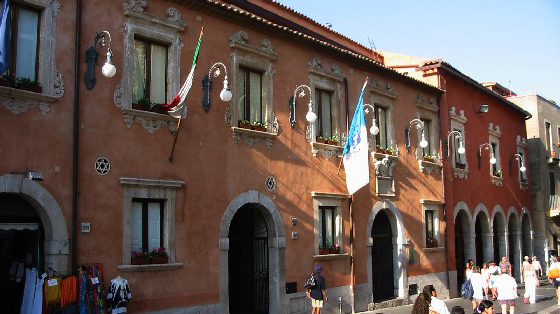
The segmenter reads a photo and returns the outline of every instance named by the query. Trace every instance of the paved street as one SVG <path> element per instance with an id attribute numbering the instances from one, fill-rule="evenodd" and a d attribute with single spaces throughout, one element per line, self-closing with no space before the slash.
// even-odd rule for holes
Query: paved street
<path id="1" fill-rule="evenodd" d="M 546 282 L 541 282 L 541 286 L 537 288 L 537 303 L 533 305 L 523 303 L 523 297 L 524 289 L 518 289 L 518 293 L 520 297 L 516 299 L 515 314 L 531 313 L 556 313 L 560 314 L 560 306 L 557 305 L 557 300 L 555 296 L 554 287 Z M 450 310 L 457 305 L 462 306 L 467 314 L 472 313 L 471 301 L 460 298 L 456 298 L 454 299 L 444 300 Z M 410 313 L 411 311 L 412 305 L 403 306 L 394 308 L 363 312 L 365 314 L 377 314 Z M 502 313 L 499 305 L 497 301 L 494 301 L 495 307 L 495 313 Z"/>

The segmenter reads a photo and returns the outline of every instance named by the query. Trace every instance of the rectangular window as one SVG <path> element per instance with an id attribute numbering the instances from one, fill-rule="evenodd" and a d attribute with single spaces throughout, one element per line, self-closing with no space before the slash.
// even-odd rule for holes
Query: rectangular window
<path id="1" fill-rule="evenodd" d="M 239 85 L 241 112 L 241 119 L 253 122 L 263 122 L 265 116 L 263 112 L 262 99 L 262 73 L 246 68 L 239 67 Z"/>
<path id="2" fill-rule="evenodd" d="M 379 106 L 375 106 L 375 114 L 377 125 L 379 129 L 379 133 L 375 136 L 376 145 L 380 145 L 384 148 L 388 148 L 389 144 L 388 139 L 388 133 L 387 112 L 387 108 Z"/>
<path id="3" fill-rule="evenodd" d="M 140 100 L 148 100 L 153 103 L 160 104 L 166 103 L 167 87 L 167 47 L 145 39 L 135 38 L 134 43 L 133 102 Z"/>
<path id="4" fill-rule="evenodd" d="M 333 120 L 333 116 L 331 102 L 331 92 L 325 90 L 317 89 L 315 91 L 315 99 L 317 107 L 317 114 L 319 119 L 318 124 L 319 129 L 318 130 L 317 135 L 322 137 L 329 138 L 333 136 Z"/>
<path id="5" fill-rule="evenodd" d="M 550 173 L 549 171 L 549 179 L 550 191 L 550 195 L 556 195 L 556 187 L 555 172 L 551 171 Z"/>
<path id="6" fill-rule="evenodd" d="M 424 135 L 428 145 L 427 147 L 423 149 L 423 154 L 424 156 L 428 156 L 432 155 L 432 150 L 431 133 L 432 121 L 430 120 L 424 119 L 420 119 L 423 121 L 424 125 Z M 420 141 L 421 139 L 421 130 L 420 132 Z"/>
<path id="7" fill-rule="evenodd" d="M 10 4 L 10 57 L 8 73 L 16 73 L 18 78 L 28 78 L 33 81 L 38 80 L 38 62 L 40 11 L 12 1 Z M 4 1 L 0 1 L 0 11 L 3 10 Z"/>
<path id="8" fill-rule="evenodd" d="M 321 229 L 321 234 L 322 236 L 320 240 L 320 246 L 327 247 L 333 246 L 338 243 L 335 242 L 336 222 L 336 212 L 335 207 L 331 206 L 322 206 L 318 209 L 320 209 L 319 221 Z"/>
<path id="9" fill-rule="evenodd" d="M 145 251 L 150 251 L 154 249 L 164 247 L 163 242 L 163 232 L 164 228 L 163 224 L 164 220 L 163 207 L 164 200 L 144 199 L 132 199 L 131 226 L 131 251 L 136 251 L 140 250 Z"/>
<path id="10" fill-rule="evenodd" d="M 425 229 L 426 241 L 426 245 L 429 246 L 433 245 L 435 240 L 436 240 L 435 219 L 435 211 L 433 210 L 426 210 L 424 211 L 425 219 Z"/>
<path id="11" fill-rule="evenodd" d="M 497 170 L 499 170 L 499 152 L 497 146 L 499 144 L 492 142 L 491 145 L 493 154 L 496 159 L 496 163 L 492 165 L 491 166 L 491 170 L 493 175 L 495 175 Z"/>
<path id="12" fill-rule="evenodd" d="M 545 146 L 546 144 L 546 150 L 550 153 L 552 150 L 552 139 L 551 130 L 551 126 L 550 122 L 545 122 L 545 129 L 546 141 Z"/>
<path id="13" fill-rule="evenodd" d="M 452 135 L 454 139 L 454 148 L 455 160 L 456 168 L 464 167 L 466 164 L 466 158 L 465 154 L 466 152 L 463 154 L 459 154 L 458 150 L 460 146 L 461 138 L 458 137 L 454 135 Z M 455 129 L 453 130 L 461 133 L 461 136 L 464 140 L 464 135 L 461 129 Z"/>
<path id="14" fill-rule="evenodd" d="M 526 171 L 528 170 L 525 170 L 525 172 L 519 171 L 520 175 L 520 182 L 527 182 L 527 178 Z M 527 160 L 525 160 L 525 157 L 523 152 L 519 152 L 517 153 L 521 156 L 521 160 L 523 160 L 523 163 L 527 168 L 526 163 L 527 165 Z M 519 170 L 521 166 L 521 161 L 519 161 Z"/>

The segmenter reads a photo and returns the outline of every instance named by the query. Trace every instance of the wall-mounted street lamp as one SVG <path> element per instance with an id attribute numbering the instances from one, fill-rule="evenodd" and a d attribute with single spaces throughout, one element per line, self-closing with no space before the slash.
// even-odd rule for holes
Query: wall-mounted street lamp
<path id="1" fill-rule="evenodd" d="M 514 154 L 514 158 L 519 162 L 519 168 L 520 172 L 524 172 L 526 171 L 526 167 L 524 165 L 523 155 L 522 157 L 519 153 L 515 153 L 517 154 Z"/>
<path id="2" fill-rule="evenodd" d="M 493 149 L 491 144 L 489 143 L 483 143 L 485 144 L 481 144 L 479 148 L 479 158 L 481 158 L 482 150 L 483 146 L 486 150 L 489 150 L 490 152 L 490 163 L 493 165 L 495 165 L 497 161 L 495 157 Z"/>
<path id="3" fill-rule="evenodd" d="M 449 144 L 451 136 L 452 135 L 454 135 L 454 139 L 458 139 L 459 141 L 459 147 L 457 150 L 458 153 L 462 155 L 463 154 L 465 153 L 465 149 L 463 145 L 463 138 L 461 132 L 457 131 L 452 131 L 448 133 L 447 140 L 447 153 L 446 158 L 449 158 L 450 152 L 450 148 L 449 150 L 450 145 Z"/>
<path id="4" fill-rule="evenodd" d="M 306 85 L 300 85 L 295 88 L 293 96 L 290 98 L 289 102 L 290 110 L 290 114 L 289 121 L 292 128 L 295 126 L 296 120 L 296 97 L 302 97 L 306 96 L 305 91 L 305 87 L 309 92 L 309 96 L 308 111 L 306 114 L 306 119 L 309 123 L 313 123 L 316 121 L 317 117 L 316 113 L 313 110 L 313 106 L 311 94 L 311 88 Z M 299 90 L 299 95 L 298 93 Z"/>
<path id="5" fill-rule="evenodd" d="M 423 149 L 427 147 L 428 146 L 428 142 L 425 138 L 424 127 L 424 123 L 422 120 L 418 119 L 413 119 L 405 129 L 405 138 L 406 142 L 405 143 L 407 150 L 410 149 L 411 144 L 410 141 L 410 129 L 415 123 L 417 128 L 421 130 L 421 139 L 419 143 L 420 147 Z"/>
<path id="6" fill-rule="evenodd" d="M 372 121 L 372 125 L 370 129 L 370 133 L 375 136 L 380 132 L 379 128 L 376 123 L 376 119 L 374 107 L 372 105 L 368 104 L 364 104 L 365 112 L 366 115 L 369 111 L 369 108 L 371 108 L 371 111 L 373 116 Z"/>
<path id="7" fill-rule="evenodd" d="M 211 106 L 210 94 L 212 83 L 211 77 L 217 77 L 221 74 L 220 70 L 220 66 L 223 67 L 225 75 L 223 83 L 223 88 L 220 93 L 220 99 L 225 102 L 230 101 L 232 97 L 232 93 L 229 86 L 227 70 L 226 66 L 222 62 L 218 62 L 213 64 L 209 70 L 208 75 L 204 77 L 202 82 L 203 92 L 203 98 L 202 105 L 205 112 L 208 112 Z"/>
<path id="8" fill-rule="evenodd" d="M 102 74 L 106 77 L 113 77 L 116 73 L 116 68 L 113 63 L 112 59 L 113 55 L 111 48 L 111 37 L 108 31 L 97 32 L 94 43 L 91 47 L 87 49 L 86 54 L 86 59 L 87 67 L 86 71 L 84 75 L 84 81 L 87 89 L 92 90 L 95 86 L 96 82 L 95 67 L 97 65 L 98 59 L 99 54 L 96 49 L 98 42 L 101 47 L 104 47 L 106 44 L 105 37 L 108 37 L 109 40 L 106 57 L 106 62 L 102 68 Z"/>

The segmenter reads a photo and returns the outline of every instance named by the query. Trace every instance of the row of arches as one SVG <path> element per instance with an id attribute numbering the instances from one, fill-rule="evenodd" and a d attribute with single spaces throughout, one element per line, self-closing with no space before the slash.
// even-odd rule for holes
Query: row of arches
<path id="1" fill-rule="evenodd" d="M 455 206 L 454 213 L 455 255 L 458 287 L 463 282 L 466 262 L 470 259 L 478 266 L 491 261 L 499 263 L 502 257 L 507 257 L 513 267 L 513 276 L 519 280 L 521 276 L 520 269 L 523 256 L 533 256 L 532 240 L 533 236 L 531 218 L 527 208 L 522 208 L 520 214 L 517 208 L 511 206 L 506 213 L 500 205 L 496 205 L 490 213 L 484 204 L 477 204 L 473 215 L 465 202 L 460 202 Z"/>

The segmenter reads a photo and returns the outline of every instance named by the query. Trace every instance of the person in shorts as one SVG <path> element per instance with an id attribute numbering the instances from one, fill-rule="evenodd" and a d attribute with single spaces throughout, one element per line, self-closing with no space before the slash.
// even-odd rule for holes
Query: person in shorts
<path id="1" fill-rule="evenodd" d="M 557 301 L 558 299 L 558 305 L 560 305 L 560 278 L 556 278 L 556 279 L 549 278 L 550 283 L 553 283 L 556 291 Z M 560 270 L 560 264 L 559 259 L 556 255 L 553 259 L 553 262 L 550 267 L 549 270 L 556 269 Z"/>
<path id="2" fill-rule="evenodd" d="M 480 272 L 480 268 L 478 266 L 474 266 L 473 271 L 471 278 L 470 278 L 473 290 L 472 305 L 473 310 L 475 310 L 484 298 L 483 294 L 484 288 L 485 282 L 486 284 L 486 279 L 482 276 Z"/>
<path id="3" fill-rule="evenodd" d="M 327 288 L 325 278 L 321 275 L 322 269 L 323 269 L 321 265 L 317 265 L 315 269 L 314 274 L 316 285 L 312 288 L 307 290 L 307 297 L 311 298 L 312 304 L 312 314 L 320 314 L 321 310 L 323 307 L 323 301 L 328 302 Z"/>
<path id="4" fill-rule="evenodd" d="M 502 313 L 507 313 L 514 314 L 515 306 L 515 300 L 517 297 L 517 283 L 515 279 L 509 275 L 508 271 L 508 267 L 504 265 L 500 268 L 502 273 L 498 276 L 496 276 L 494 284 L 496 288 L 497 295 L 497 299 L 502 309 Z"/>
<path id="5" fill-rule="evenodd" d="M 495 278 L 500 274 L 500 270 L 499 268 L 494 261 L 490 261 L 489 265 L 489 274 L 490 272 L 488 285 L 492 293 L 492 300 L 496 300 L 496 290 L 494 284 Z"/>

